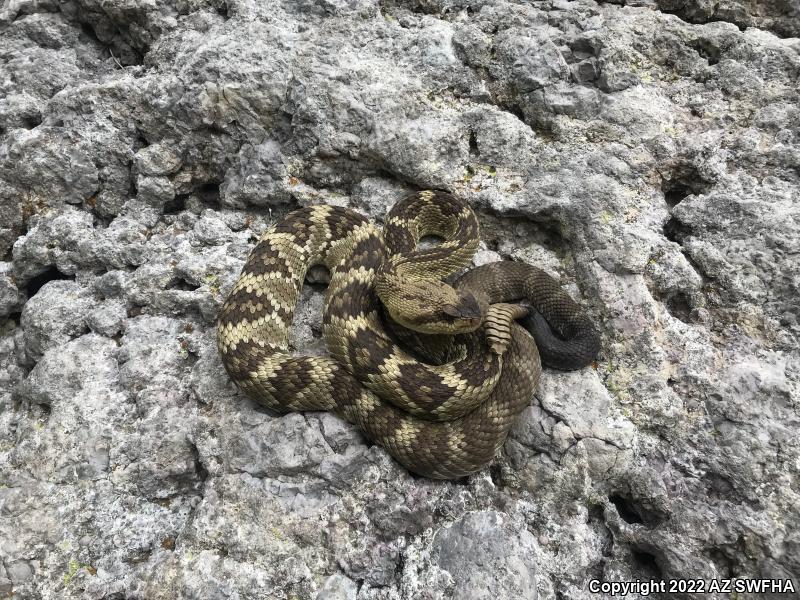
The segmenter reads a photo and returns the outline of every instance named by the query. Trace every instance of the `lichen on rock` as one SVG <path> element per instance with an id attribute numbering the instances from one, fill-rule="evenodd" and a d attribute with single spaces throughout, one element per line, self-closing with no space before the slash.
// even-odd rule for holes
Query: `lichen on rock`
<path id="1" fill-rule="evenodd" d="M 800 324 L 798 318 L 800 235 L 800 16 L 791 0 L 514 2 L 510 0 L 204 0 L 190 3 L 21 0 L 0 7 L 0 505 L 0 592 L 15 598 L 258 598 L 283 599 L 592 598 L 589 580 L 764 578 L 800 578 L 800 442 Z M 257 237 L 292 208 L 322 202 L 355 208 L 378 221 L 404 192 L 426 188 L 446 189 L 469 200 L 480 216 L 484 241 L 476 263 L 505 259 L 531 260 L 554 275 L 585 305 L 601 331 L 603 349 L 595 367 L 574 373 L 545 372 L 539 389 L 491 467 L 465 480 L 441 483 L 412 476 L 352 427 L 329 414 L 273 415 L 243 396 L 227 379 L 215 348 L 215 317 Z M 321 354 L 321 284 L 304 289 L 293 341 L 298 352 Z"/>

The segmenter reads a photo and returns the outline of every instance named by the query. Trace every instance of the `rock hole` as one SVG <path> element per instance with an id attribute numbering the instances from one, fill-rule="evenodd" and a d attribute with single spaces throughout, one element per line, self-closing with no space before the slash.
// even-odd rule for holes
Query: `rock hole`
<path id="1" fill-rule="evenodd" d="M 108 228 L 115 217 L 111 215 L 105 216 L 92 213 L 93 222 L 92 223 L 94 227 L 101 228 Z M 95 207 L 90 205 L 90 209 Z"/>
<path id="2" fill-rule="evenodd" d="M 447 483 L 458 486 L 469 486 L 470 482 L 470 476 L 466 475 L 456 479 L 447 480 Z M 409 472 L 413 480 L 429 481 L 426 477 L 418 474 Z"/>
<path id="3" fill-rule="evenodd" d="M 692 231 L 690 227 L 675 217 L 671 217 L 665 224 L 663 228 L 664 235 L 669 240 L 679 244 L 683 244 L 684 240 L 692 234 Z"/>
<path id="4" fill-rule="evenodd" d="M 709 66 L 715 65 L 720 61 L 721 50 L 708 39 L 698 39 L 693 41 L 689 44 L 700 56 L 706 60 Z"/>
<path id="5" fill-rule="evenodd" d="M 533 225 L 535 233 L 534 236 L 535 241 L 557 255 L 560 258 L 564 258 L 567 253 L 569 245 L 565 240 L 562 231 L 563 226 L 561 222 L 553 220 L 549 221 L 536 221 Z"/>
<path id="6" fill-rule="evenodd" d="M 593 504 L 588 507 L 588 512 L 589 520 L 600 521 L 604 521 L 604 507 L 600 504 Z"/>
<path id="7" fill-rule="evenodd" d="M 182 194 L 176 195 L 173 199 L 165 203 L 163 207 L 162 214 L 166 215 L 169 214 L 176 214 L 181 212 L 185 210 L 186 202 L 190 194 Z"/>
<path id="8" fill-rule="evenodd" d="M 47 421 L 50 417 L 52 410 L 51 406 L 47 404 L 36 404 L 32 406 L 33 418 L 39 421 Z"/>
<path id="9" fill-rule="evenodd" d="M 230 18 L 229 15 L 229 7 L 227 2 L 222 2 L 216 9 L 217 14 L 221 16 L 226 20 Z"/>
<path id="10" fill-rule="evenodd" d="M 178 343 L 180 343 L 184 364 L 190 369 L 196 364 L 199 359 L 199 356 L 197 351 L 190 348 L 189 344 L 186 340 L 182 340 Z"/>
<path id="11" fill-rule="evenodd" d="M 633 524 L 643 524 L 649 526 L 655 525 L 665 520 L 668 517 L 661 510 L 646 506 L 640 501 L 622 493 L 617 492 L 609 495 L 608 499 L 615 507 L 619 515 L 626 523 Z"/>
<path id="12" fill-rule="evenodd" d="M 133 66 L 142 65 L 144 61 L 144 57 L 149 50 L 149 46 L 145 45 L 141 48 L 135 48 L 131 46 L 123 41 L 114 40 L 115 46 L 108 46 L 109 57 L 112 58 L 119 69 L 129 66 Z"/>
<path id="13" fill-rule="evenodd" d="M 141 315 L 143 312 L 144 307 L 140 305 L 132 305 L 127 309 L 126 313 L 128 318 L 134 318 Z"/>
<path id="14" fill-rule="evenodd" d="M 702 24 L 711 19 L 705 19 L 700 15 L 694 14 L 689 7 L 685 7 L 679 4 L 677 8 L 671 9 L 664 7 L 659 8 L 661 13 L 673 15 L 687 23 L 698 24 Z"/>
<path id="15" fill-rule="evenodd" d="M 673 168 L 669 174 L 662 179 L 661 189 L 668 207 L 672 208 L 691 195 L 706 194 L 712 187 L 712 183 L 706 180 L 702 177 L 694 166 L 683 164 Z"/>
<path id="16" fill-rule="evenodd" d="M 502 107 L 503 109 L 517 117 L 520 121 L 525 122 L 525 118 L 524 113 L 520 106 L 515 103 L 509 103 Z"/>
<path id="17" fill-rule="evenodd" d="M 227 136 L 228 134 L 226 130 L 223 126 L 216 122 L 212 122 L 212 123 L 204 128 L 210 133 L 222 136 Z"/>
<path id="18" fill-rule="evenodd" d="M 87 23 L 83 22 L 80 25 L 81 33 L 84 38 L 88 38 L 92 42 L 97 45 L 103 47 L 107 47 L 99 39 L 93 27 Z"/>
<path id="19" fill-rule="evenodd" d="M 648 579 L 659 580 L 663 579 L 662 570 L 660 567 L 656 556 L 647 550 L 640 548 L 633 548 L 631 554 L 633 566 L 636 571 L 640 579 Z"/>
<path id="20" fill-rule="evenodd" d="M 645 523 L 640 515 L 638 510 L 630 500 L 619 495 L 614 494 L 614 495 L 609 496 L 609 500 L 615 507 L 619 515 L 626 523 L 633 524 L 640 524 Z"/>
<path id="21" fill-rule="evenodd" d="M 403 552 L 399 552 L 397 562 L 395 566 L 395 574 L 397 579 L 400 580 L 403 576 L 405 565 L 405 556 Z"/>
<path id="22" fill-rule="evenodd" d="M 490 477 L 495 487 L 502 487 L 503 483 L 502 469 L 500 465 L 492 464 L 489 468 Z"/>
<path id="23" fill-rule="evenodd" d="M 736 567 L 736 563 L 720 548 L 712 548 L 709 553 L 709 557 L 716 567 L 719 574 L 722 578 L 732 579 L 737 576 L 738 571 Z"/>
<path id="24" fill-rule="evenodd" d="M 151 145 L 149 141 L 143 132 L 137 129 L 136 132 L 136 136 L 132 144 L 134 152 L 136 152 L 142 149 Z"/>
<path id="25" fill-rule="evenodd" d="M 197 195 L 203 202 L 210 203 L 218 203 L 220 196 L 220 183 L 205 183 L 197 191 Z"/>
<path id="26" fill-rule="evenodd" d="M 695 321 L 692 315 L 692 305 L 687 295 L 683 292 L 679 292 L 666 299 L 665 305 L 669 313 L 674 317 L 685 323 L 691 323 Z"/>
<path id="27" fill-rule="evenodd" d="M 33 129 L 42 123 L 42 119 L 41 114 L 37 113 L 36 114 L 25 117 L 22 120 L 23 127 L 28 130 Z"/>
<path id="28" fill-rule="evenodd" d="M 663 191 L 665 200 L 667 204 L 670 208 L 674 207 L 687 197 L 692 194 L 691 189 L 679 183 L 675 183 L 674 185 L 667 185 Z"/>
<path id="29" fill-rule="evenodd" d="M 476 135 L 474 131 L 470 131 L 469 136 L 469 153 L 474 156 L 478 156 L 480 154 Z"/>
<path id="30" fill-rule="evenodd" d="M 194 469 L 199 481 L 203 483 L 207 480 L 209 473 L 202 463 L 197 446 L 193 443 L 189 442 L 189 447 L 192 457 Z"/>
<path id="31" fill-rule="evenodd" d="M 729 499 L 732 494 L 736 495 L 735 485 L 726 477 L 718 473 L 712 471 L 708 471 L 703 478 L 707 487 L 709 496 L 719 499 Z"/>
<path id="32" fill-rule="evenodd" d="M 168 289 L 172 289 L 184 291 L 194 291 L 199 289 L 200 285 L 193 283 L 182 277 L 175 277 L 170 281 L 166 287 Z"/>
<path id="33" fill-rule="evenodd" d="M 136 176 L 134 176 L 134 163 L 132 159 L 129 164 L 129 176 L 128 197 L 136 197 L 138 194 L 138 181 Z"/>
<path id="34" fill-rule="evenodd" d="M 565 41 L 572 52 L 571 60 L 575 60 L 580 61 L 598 54 L 595 48 L 596 42 L 588 37 L 578 37 Z"/>
<path id="35" fill-rule="evenodd" d="M 74 280 L 74 276 L 70 276 L 62 273 L 55 267 L 51 266 L 44 272 L 30 279 L 26 287 L 26 291 L 29 298 L 33 296 L 48 282 L 58 280 Z"/>

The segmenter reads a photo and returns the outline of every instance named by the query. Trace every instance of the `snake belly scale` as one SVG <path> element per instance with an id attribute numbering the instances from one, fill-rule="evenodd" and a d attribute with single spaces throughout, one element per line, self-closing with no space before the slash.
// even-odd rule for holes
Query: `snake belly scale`
<path id="1" fill-rule="evenodd" d="M 594 327 L 576 303 L 546 273 L 524 263 L 500 262 L 471 269 L 451 286 L 441 280 L 469 265 L 479 240 L 478 221 L 467 203 L 447 193 L 427 191 L 406 196 L 391 209 L 382 231 L 351 209 L 324 205 L 296 209 L 259 238 L 221 310 L 218 323 L 218 348 L 227 372 L 240 389 L 265 406 L 281 412 L 328 410 L 355 424 L 409 470 L 433 478 L 457 478 L 481 469 L 491 461 L 520 412 L 530 403 L 541 371 L 538 343 L 546 363 L 563 369 L 580 368 L 593 360 L 600 347 Z M 289 338 L 295 309 L 308 268 L 321 263 L 331 271 L 323 315 L 323 334 L 331 357 L 296 356 L 289 353 Z M 440 343 L 444 337 L 462 350 L 449 362 L 421 361 L 426 354 L 425 340 Z M 388 317 L 394 322 L 392 328 L 408 328 L 417 347 L 406 352 L 386 325 Z M 525 321 L 535 338 L 514 320 L 528 314 L 528 309 L 512 303 L 522 300 L 536 309 Z M 417 249 L 421 236 L 436 235 L 442 242 L 429 249 Z"/>

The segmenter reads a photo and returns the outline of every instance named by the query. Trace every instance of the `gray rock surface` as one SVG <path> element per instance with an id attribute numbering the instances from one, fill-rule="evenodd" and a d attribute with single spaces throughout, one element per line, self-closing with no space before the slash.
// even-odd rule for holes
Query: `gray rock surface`
<path id="1" fill-rule="evenodd" d="M 644 0 L 638 1 L 326 0 L 153 2 L 14 0 L 0 9 L 0 594 L 14 598 L 246 598 L 287 599 L 594 598 L 589 580 L 751 577 L 800 579 L 800 308 L 800 39 L 800 17 L 794 0 Z M 413 477 L 348 425 L 327 414 L 274 416 L 242 396 L 226 378 L 215 349 L 214 318 L 259 233 L 294 207 L 323 202 L 351 206 L 378 220 L 406 190 L 445 188 L 466 197 L 481 215 L 485 243 L 476 262 L 515 258 L 543 266 L 586 306 L 602 331 L 603 349 L 596 367 L 573 373 L 549 372 L 492 467 L 463 481 L 443 483 Z M 294 337 L 298 351 L 321 353 L 319 284 L 305 290 Z"/>

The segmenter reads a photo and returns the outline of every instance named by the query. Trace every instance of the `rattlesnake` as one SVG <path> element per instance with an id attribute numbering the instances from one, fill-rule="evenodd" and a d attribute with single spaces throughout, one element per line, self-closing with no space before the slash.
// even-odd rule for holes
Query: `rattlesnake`
<path id="1" fill-rule="evenodd" d="M 481 266 L 468 271 L 451 286 L 440 281 L 468 265 L 479 243 L 478 220 L 466 202 L 444 192 L 424 191 L 406 196 L 391 209 L 382 232 L 353 210 L 324 204 L 295 210 L 260 237 L 221 310 L 218 325 L 218 347 L 228 374 L 241 389 L 264 405 L 279 411 L 331 410 L 357 426 L 411 471 L 433 478 L 454 478 L 475 472 L 492 460 L 519 413 L 529 404 L 540 378 L 540 351 L 545 364 L 564 369 L 580 368 L 595 358 L 600 341 L 590 320 L 549 275 L 527 264 L 507 261 Z M 331 274 L 323 315 L 323 334 L 331 357 L 293 356 L 288 351 L 293 314 L 308 269 L 317 263 L 326 266 Z M 529 313 L 515 301 L 527 300 L 535 310 L 527 322 L 537 342 L 514 320 Z M 418 249 L 421 236 L 436 235 L 443 240 L 432 248 Z M 411 353 L 401 349 L 392 330 L 415 345 Z M 453 360 L 437 365 L 435 361 L 446 355 Z"/>

